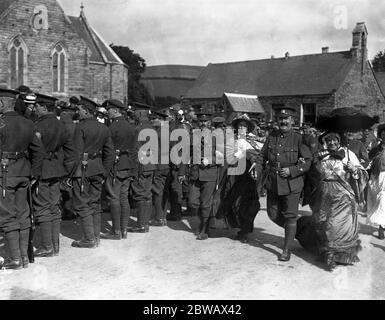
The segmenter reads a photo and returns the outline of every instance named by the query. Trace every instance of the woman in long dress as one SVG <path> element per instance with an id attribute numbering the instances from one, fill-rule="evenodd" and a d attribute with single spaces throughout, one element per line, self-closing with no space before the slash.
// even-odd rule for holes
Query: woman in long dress
<path id="1" fill-rule="evenodd" d="M 354 153 L 341 145 L 341 136 L 336 133 L 329 133 L 323 136 L 323 141 L 327 149 L 315 154 L 311 170 L 314 186 L 313 192 L 310 198 L 310 206 L 314 215 L 310 217 L 303 217 L 298 220 L 297 238 L 303 247 L 309 249 L 322 256 L 329 270 L 334 269 L 337 264 L 350 265 L 359 261 L 357 254 L 361 248 L 358 236 L 358 215 L 357 208 L 367 181 L 367 174 Z"/>
<path id="2" fill-rule="evenodd" d="M 385 123 L 377 127 L 377 136 L 381 139 L 381 143 L 369 152 L 369 157 L 371 161 L 370 170 L 370 179 L 368 184 L 367 207 L 368 208 L 367 215 L 368 215 L 367 222 L 379 226 L 378 235 L 379 239 L 384 239 L 385 217 Z"/>
<path id="3" fill-rule="evenodd" d="M 263 146 L 250 134 L 253 130 L 254 126 L 247 115 L 242 115 L 233 121 L 232 125 L 236 133 L 236 138 L 234 142 L 234 150 L 226 150 L 226 156 L 232 154 L 233 158 L 227 157 L 228 164 L 228 173 L 221 195 L 222 200 L 220 206 L 219 215 L 224 216 L 231 227 L 240 229 L 235 239 L 245 243 L 249 242 L 248 235 L 253 232 L 254 226 L 254 220 L 260 207 L 258 192 L 257 188 L 258 182 L 254 177 L 260 174 L 262 167 L 262 159 L 260 149 Z M 230 174 L 230 170 L 235 168 L 231 164 L 238 166 L 238 161 L 245 161 L 246 165 L 243 171 L 239 175 Z M 231 148 L 232 143 L 225 144 Z M 257 171 L 257 175 L 252 174 Z"/>

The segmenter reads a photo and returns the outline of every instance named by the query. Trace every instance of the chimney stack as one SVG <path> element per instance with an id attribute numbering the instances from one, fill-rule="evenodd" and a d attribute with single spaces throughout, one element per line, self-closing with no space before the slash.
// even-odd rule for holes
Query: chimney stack
<path id="1" fill-rule="evenodd" d="M 285 55 L 285 59 L 288 59 L 290 56 L 289 52 L 286 52 Z"/>
<path id="2" fill-rule="evenodd" d="M 322 47 L 322 54 L 330 53 L 329 52 L 329 47 Z"/>

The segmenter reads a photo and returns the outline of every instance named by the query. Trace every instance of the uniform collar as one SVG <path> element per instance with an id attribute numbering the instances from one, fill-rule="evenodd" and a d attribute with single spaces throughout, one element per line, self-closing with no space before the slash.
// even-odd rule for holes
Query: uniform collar
<path id="1" fill-rule="evenodd" d="M 117 117 L 111 120 L 113 121 L 113 122 L 121 120 L 125 120 L 124 116 L 121 116 Z"/>
<path id="2" fill-rule="evenodd" d="M 55 114 L 51 113 L 49 113 L 44 115 L 40 117 L 39 117 L 38 121 L 41 121 L 46 119 L 53 118 L 57 119 Z"/>
<path id="3" fill-rule="evenodd" d="M 15 116 L 20 115 L 15 111 L 7 111 L 9 112 L 5 112 L 4 115 L 5 117 L 5 115 L 8 116 Z"/>
<path id="4" fill-rule="evenodd" d="M 82 119 L 81 121 L 87 122 L 90 121 L 96 121 L 98 120 L 94 117 L 89 117 L 91 118 Z"/>

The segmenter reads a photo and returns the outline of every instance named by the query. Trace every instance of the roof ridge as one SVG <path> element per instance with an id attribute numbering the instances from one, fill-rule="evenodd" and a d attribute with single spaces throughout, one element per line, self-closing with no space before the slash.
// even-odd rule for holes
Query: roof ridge
<path id="1" fill-rule="evenodd" d="M 266 61 L 283 60 L 296 58 L 308 56 L 315 56 L 319 55 L 320 56 L 325 55 L 323 56 L 335 54 L 350 53 L 350 50 L 346 50 L 344 51 L 338 51 L 334 52 L 322 53 L 304 54 L 302 55 L 291 56 L 287 58 L 283 57 L 258 59 L 248 60 L 239 61 L 227 62 L 218 63 L 212 62 L 207 65 L 222 65 L 235 64 L 251 62 L 262 61 Z"/>
<path id="2" fill-rule="evenodd" d="M 104 63 L 107 63 L 108 61 L 106 57 L 102 51 L 94 37 L 93 31 L 92 33 L 91 30 L 91 26 L 90 26 L 86 17 L 83 11 L 82 11 L 79 17 L 80 21 L 82 21 L 84 24 L 86 28 L 86 30 L 89 34 L 94 44 L 102 58 Z"/>

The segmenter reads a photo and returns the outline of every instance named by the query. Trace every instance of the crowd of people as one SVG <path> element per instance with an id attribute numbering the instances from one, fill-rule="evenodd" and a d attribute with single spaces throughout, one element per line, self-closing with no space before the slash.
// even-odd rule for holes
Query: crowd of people
<path id="1" fill-rule="evenodd" d="M 294 239 L 298 240 L 303 247 L 322 257 L 327 268 L 331 270 L 338 265 L 350 265 L 359 261 L 358 210 L 365 212 L 369 223 L 379 225 L 379 238 L 384 239 L 385 217 L 385 157 L 384 153 L 385 125 L 378 125 L 376 138 L 371 128 L 365 128 L 360 132 L 319 131 L 309 123 L 295 128 L 295 110 L 283 106 L 275 110 L 275 121 L 265 122 L 260 118 L 254 119 L 245 114 L 237 116 L 229 121 L 219 114 L 185 112 L 159 111 L 145 104 L 133 103 L 129 106 L 116 99 L 108 99 L 101 105 L 85 97 L 71 97 L 68 102 L 34 92 L 22 85 L 17 91 L 0 89 L 1 139 L 1 166 L 0 229 L 3 233 L 8 255 L 0 267 L 7 269 L 23 269 L 37 257 L 51 257 L 59 255 L 61 219 L 78 219 L 81 226 L 80 239 L 72 242 L 74 248 L 97 248 L 100 244 L 100 239 L 113 240 L 127 239 L 129 233 L 148 233 L 151 227 L 166 227 L 168 221 L 181 220 L 185 214 L 198 220 L 194 233 L 198 241 L 210 238 L 210 229 L 215 219 L 224 219 L 229 226 L 240 229 L 234 239 L 246 244 L 254 228 L 254 220 L 260 208 L 259 198 L 266 196 L 267 212 L 270 219 L 284 230 L 283 250 L 277 259 L 289 262 Z M 137 138 L 144 129 L 153 129 L 158 133 L 159 143 L 163 144 L 160 133 L 165 123 L 172 129 L 180 128 L 190 133 L 195 129 L 219 129 L 232 128 L 235 133 L 232 141 L 221 148 L 213 136 L 201 138 L 201 144 L 190 144 L 190 158 L 179 163 L 145 163 L 141 160 L 153 151 L 140 149 L 146 143 Z M 102 199 L 107 202 L 112 224 L 109 232 L 101 232 Z M 201 154 L 206 144 L 212 146 L 210 157 L 204 155 L 197 164 L 191 159 L 197 152 Z M 159 148 L 157 156 L 170 159 L 170 149 L 178 143 L 168 141 L 169 149 Z M 311 216 L 299 216 L 299 203 L 309 204 L 312 212 Z M 232 169 L 236 170 L 241 159 L 247 164 L 240 173 L 228 174 Z M 34 248 L 35 227 L 41 238 L 38 248 Z M 135 226 L 128 226 L 134 208 L 137 219 Z"/>

